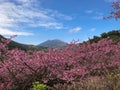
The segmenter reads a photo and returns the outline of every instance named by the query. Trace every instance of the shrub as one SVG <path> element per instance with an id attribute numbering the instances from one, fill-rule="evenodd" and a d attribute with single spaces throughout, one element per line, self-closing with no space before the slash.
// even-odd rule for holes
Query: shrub
<path id="1" fill-rule="evenodd" d="M 47 85 L 43 84 L 40 83 L 36 81 L 37 82 L 33 82 L 33 86 L 32 90 L 45 90 L 49 87 Z"/>

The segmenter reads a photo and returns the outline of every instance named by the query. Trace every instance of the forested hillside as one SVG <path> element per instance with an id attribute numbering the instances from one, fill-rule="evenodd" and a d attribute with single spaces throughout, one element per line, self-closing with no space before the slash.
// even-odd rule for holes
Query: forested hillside
<path id="1" fill-rule="evenodd" d="M 111 39 L 115 42 L 120 42 L 120 30 L 113 30 L 111 31 L 102 33 L 100 36 L 95 36 L 91 39 L 88 40 L 92 43 L 95 42 L 96 42 L 100 41 L 99 40 L 107 38 L 107 39 Z"/>
<path id="2" fill-rule="evenodd" d="M 11 40 L 11 41 L 8 45 L 9 50 L 10 49 L 14 49 L 17 48 L 21 50 L 44 50 L 48 48 L 45 47 L 41 47 L 43 46 L 39 47 L 38 47 L 34 45 L 28 45 L 19 43 Z M 0 34 L 0 39 L 7 39 L 5 38 L 1 35 Z"/>

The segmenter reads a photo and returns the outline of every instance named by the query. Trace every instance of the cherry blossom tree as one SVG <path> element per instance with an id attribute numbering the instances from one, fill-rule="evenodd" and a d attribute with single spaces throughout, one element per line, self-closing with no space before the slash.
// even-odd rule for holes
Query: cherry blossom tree
<path id="1" fill-rule="evenodd" d="M 110 12 L 110 16 L 107 18 L 112 18 L 119 19 L 120 17 L 120 0 L 118 0 L 112 3 L 112 5 L 113 11 Z"/>
<path id="2" fill-rule="evenodd" d="M 7 49 L 7 45 L 9 42 L 9 40 L 2 40 L 0 43 L 0 89 L 3 90 L 14 90 L 12 89 L 19 90 L 27 90 L 29 89 L 33 81 L 39 81 L 40 83 L 44 83 L 51 86 L 52 85 L 59 83 L 70 83 L 75 82 L 90 76 L 101 76 L 106 75 L 107 72 L 112 70 L 116 68 L 120 68 L 120 43 L 115 43 L 111 40 L 105 39 L 101 39 L 103 40 L 98 41 L 98 43 L 89 43 L 89 42 L 81 44 L 80 45 L 73 42 L 66 47 L 62 49 L 48 49 L 48 52 L 40 51 L 25 51 L 17 49 L 9 50 Z"/>

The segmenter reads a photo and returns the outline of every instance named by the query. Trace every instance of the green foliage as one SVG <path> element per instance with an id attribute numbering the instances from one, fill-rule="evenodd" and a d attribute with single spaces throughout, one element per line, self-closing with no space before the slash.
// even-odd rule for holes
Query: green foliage
<path id="1" fill-rule="evenodd" d="M 96 36 L 93 36 L 93 39 L 89 39 L 89 40 L 91 43 L 96 42 L 96 43 L 100 40 L 106 38 L 111 39 L 115 42 L 120 42 L 120 31 L 118 30 L 111 30 L 113 31 L 109 31 L 107 34 L 106 32 L 102 33 L 100 37 Z"/>
<path id="2" fill-rule="evenodd" d="M 98 42 L 100 39 L 100 37 L 96 36 L 94 36 L 94 42 Z"/>
<path id="3" fill-rule="evenodd" d="M 42 50 L 46 51 L 48 49 L 45 47 L 41 47 L 43 46 L 36 47 L 38 46 L 32 45 L 22 44 L 11 40 L 10 44 L 9 42 L 8 45 L 8 49 L 11 50 L 16 48 L 22 50 L 26 50 L 24 51 L 30 50 L 34 51 L 35 50 Z M 1 39 L 7 39 L 5 38 L 1 35 L 0 36 L 0 41 L 1 43 Z"/>
<path id="4" fill-rule="evenodd" d="M 34 82 L 33 81 L 33 86 L 32 90 L 45 90 L 49 87 L 47 85 L 39 83 L 38 81 Z"/>
<path id="5" fill-rule="evenodd" d="M 110 36 L 114 36 L 112 35 L 119 36 L 120 35 L 119 31 L 114 30 L 112 31 L 111 31 L 107 33 L 109 37 Z"/>
<path id="6" fill-rule="evenodd" d="M 108 36 L 108 34 L 106 33 L 102 33 L 101 36 L 103 38 L 107 38 Z"/>

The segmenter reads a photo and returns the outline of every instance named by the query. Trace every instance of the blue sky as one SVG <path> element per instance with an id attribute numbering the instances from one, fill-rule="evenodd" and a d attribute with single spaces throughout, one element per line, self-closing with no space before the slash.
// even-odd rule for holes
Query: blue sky
<path id="1" fill-rule="evenodd" d="M 5 35 L 3 36 L 8 37 L 12 35 L 19 35 L 12 40 L 14 40 L 18 42 L 28 44 L 32 44 L 36 45 L 42 42 L 47 40 L 58 39 L 62 40 L 66 42 L 70 42 L 73 40 L 78 40 L 83 41 L 93 37 L 95 35 L 99 35 L 104 32 L 107 32 L 113 30 L 120 29 L 120 20 L 111 19 L 105 20 L 104 21 L 102 17 L 109 16 L 109 13 L 112 8 L 110 8 L 111 2 L 115 0 L 0 0 L 0 34 Z"/>

